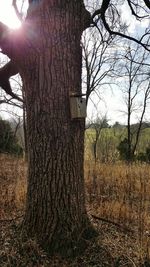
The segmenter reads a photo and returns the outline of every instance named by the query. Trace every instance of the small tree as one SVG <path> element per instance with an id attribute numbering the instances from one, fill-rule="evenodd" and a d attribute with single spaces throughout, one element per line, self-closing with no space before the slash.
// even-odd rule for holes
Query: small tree
<path id="1" fill-rule="evenodd" d="M 139 141 L 142 128 L 142 125 L 147 106 L 150 98 L 150 84 L 149 71 L 150 65 L 147 64 L 148 52 L 144 50 L 138 45 L 133 47 L 128 45 L 126 48 L 125 53 L 121 59 L 121 64 L 119 70 L 119 76 L 122 80 L 121 90 L 123 94 L 124 100 L 126 107 L 125 113 L 127 117 L 127 138 L 120 142 L 119 151 L 122 153 L 120 154 L 125 156 L 126 160 L 130 161 L 134 159 L 134 155 Z M 138 122 L 134 128 L 132 124 L 132 119 L 137 113 Z M 125 149 L 123 153 L 123 148 Z"/>
<path id="2" fill-rule="evenodd" d="M 109 127 L 108 122 L 108 120 L 106 116 L 105 116 L 101 118 L 99 117 L 98 117 L 94 120 L 93 121 L 88 123 L 88 128 L 91 128 L 92 130 L 92 150 L 94 158 L 95 164 L 97 163 L 98 158 L 97 151 L 97 147 L 98 143 L 101 133 L 102 129 L 107 128 Z"/>
<path id="3" fill-rule="evenodd" d="M 23 150 L 19 144 L 18 145 L 17 139 L 13 131 L 12 130 L 9 122 L 5 120 L 0 119 L 0 153 L 7 153 L 19 155 L 22 155 L 23 151 Z"/>
<path id="4" fill-rule="evenodd" d="M 111 78 L 116 64 L 117 58 L 113 55 L 115 54 L 114 43 L 114 38 L 111 37 L 108 33 L 104 33 L 101 37 L 98 34 L 98 30 L 95 28 L 91 28 L 87 30 L 83 34 L 82 38 L 83 60 L 83 71 L 82 78 L 83 90 L 85 94 L 86 98 L 86 103 L 88 104 L 89 99 L 92 95 L 98 97 L 98 99 L 102 99 L 102 93 L 105 88 L 109 89 L 109 88 L 113 82 Z"/>

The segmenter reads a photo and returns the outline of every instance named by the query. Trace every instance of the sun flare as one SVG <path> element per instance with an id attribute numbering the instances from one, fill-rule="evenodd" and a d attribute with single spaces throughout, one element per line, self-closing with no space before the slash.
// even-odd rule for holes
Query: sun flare
<path id="1" fill-rule="evenodd" d="M 9 27 L 13 29 L 18 28 L 21 26 L 21 23 L 17 17 L 13 8 L 11 4 L 13 2 L 9 0 L 5 0 L 4 2 L 3 0 L 3 4 L 0 4 L 0 21 L 7 25 Z"/>

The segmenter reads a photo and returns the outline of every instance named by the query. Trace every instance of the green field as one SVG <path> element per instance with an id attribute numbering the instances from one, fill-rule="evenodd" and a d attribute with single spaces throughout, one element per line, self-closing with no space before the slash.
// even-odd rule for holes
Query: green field
<path id="1" fill-rule="evenodd" d="M 118 160 L 119 158 L 119 153 L 117 148 L 119 144 L 123 139 L 127 137 L 127 131 L 126 127 L 119 128 L 115 128 L 111 127 L 113 128 L 106 128 L 101 130 L 97 143 L 97 155 L 99 160 L 107 161 L 111 161 Z M 96 139 L 96 131 L 94 128 L 90 128 L 85 131 L 85 156 L 88 157 L 92 157 L 93 153 L 93 149 L 94 143 Z M 138 154 L 142 152 L 145 153 L 146 149 L 150 147 L 150 128 L 146 128 L 141 131 L 139 140 L 138 145 L 136 150 L 136 154 Z M 135 140 L 135 135 L 133 131 L 132 143 L 134 144 Z"/>

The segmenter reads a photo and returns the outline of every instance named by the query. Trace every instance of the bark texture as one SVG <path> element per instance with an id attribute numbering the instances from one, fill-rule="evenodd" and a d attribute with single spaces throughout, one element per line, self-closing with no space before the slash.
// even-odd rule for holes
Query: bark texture
<path id="1" fill-rule="evenodd" d="M 89 16 L 83 5 L 82 1 L 53 0 L 49 1 L 44 0 L 35 5 L 30 6 L 24 28 L 28 29 L 28 33 L 26 36 L 26 46 L 24 50 L 23 60 L 19 61 L 20 73 L 23 80 L 27 113 L 28 156 L 29 168 L 28 179 L 27 202 L 24 226 L 27 230 L 29 235 L 34 236 L 38 239 L 43 246 L 47 248 L 50 253 L 54 253 L 58 252 L 65 256 L 74 253 L 84 245 L 83 239 L 90 237 L 91 230 L 85 207 L 85 201 L 83 169 L 84 147 L 84 119 L 77 119 L 71 120 L 69 102 L 71 92 L 81 94 L 81 75 L 82 53 L 80 45 L 81 34 L 89 22 Z"/>

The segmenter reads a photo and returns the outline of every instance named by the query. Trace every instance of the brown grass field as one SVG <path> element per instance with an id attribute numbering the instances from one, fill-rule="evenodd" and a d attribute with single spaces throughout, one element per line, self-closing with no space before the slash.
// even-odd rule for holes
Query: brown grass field
<path id="1" fill-rule="evenodd" d="M 23 240 L 20 234 L 20 230 L 19 226 L 23 216 L 25 206 L 27 166 L 23 160 L 6 155 L 1 155 L 0 158 L 0 267 L 33 267 L 31 266 L 39 267 L 100 267 L 102 266 L 107 267 L 118 267 L 122 266 L 131 267 L 146 267 L 150 266 L 150 165 L 137 163 L 130 165 L 120 162 L 114 164 L 110 164 L 99 163 L 95 164 L 90 161 L 86 160 L 85 165 L 86 201 L 88 213 L 99 234 L 96 240 L 90 242 L 85 254 L 73 260 L 64 261 L 58 257 L 51 258 L 47 255 L 42 250 L 34 240 Z"/>

